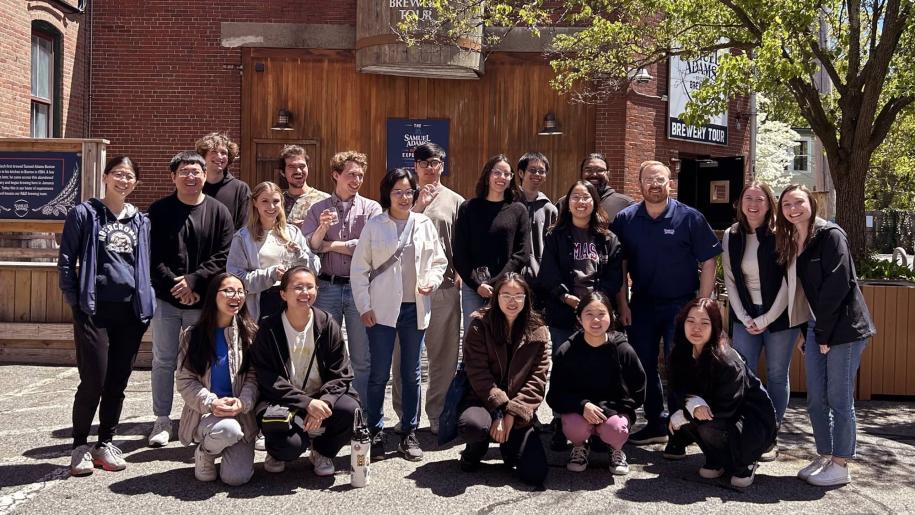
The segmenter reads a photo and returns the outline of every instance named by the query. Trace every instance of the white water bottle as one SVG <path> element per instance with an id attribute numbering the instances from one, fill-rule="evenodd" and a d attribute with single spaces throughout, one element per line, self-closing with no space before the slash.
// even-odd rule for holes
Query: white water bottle
<path id="1" fill-rule="evenodd" d="M 371 435 L 366 423 L 361 409 L 357 409 L 354 414 L 354 421 L 353 434 L 351 442 L 351 486 L 357 488 L 366 487 L 369 482 Z"/>

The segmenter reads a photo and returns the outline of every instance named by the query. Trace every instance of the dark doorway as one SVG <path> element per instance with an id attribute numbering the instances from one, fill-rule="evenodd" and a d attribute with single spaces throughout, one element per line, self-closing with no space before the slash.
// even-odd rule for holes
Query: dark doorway
<path id="1" fill-rule="evenodd" d="M 696 159 L 692 158 L 682 159 L 679 174 L 677 178 L 678 200 L 701 211 L 713 229 L 727 229 L 735 220 L 734 204 L 744 184 L 744 156 L 727 157 Z"/>

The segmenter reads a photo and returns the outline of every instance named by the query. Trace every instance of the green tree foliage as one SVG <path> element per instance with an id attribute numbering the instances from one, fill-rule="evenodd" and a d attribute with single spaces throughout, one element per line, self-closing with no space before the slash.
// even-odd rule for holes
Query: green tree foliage
<path id="1" fill-rule="evenodd" d="M 907 108 L 894 125 L 887 138 L 874 154 L 871 163 L 871 168 L 867 176 L 865 191 L 865 205 L 867 210 L 895 209 L 907 211 L 915 211 L 915 136 L 915 109 Z"/>
<path id="2" fill-rule="evenodd" d="M 576 26 L 578 31 L 556 33 L 552 41 L 552 65 L 557 74 L 552 86 L 586 100 L 598 99 L 623 87 L 635 69 L 665 62 L 674 53 L 690 59 L 724 49 L 715 78 L 706 81 L 690 102 L 684 119 L 695 124 L 726 108 L 728 99 L 755 91 L 779 99 L 792 100 L 801 116 L 823 144 L 837 194 L 837 220 L 847 231 L 855 256 L 864 256 L 864 202 L 865 180 L 873 155 L 890 131 L 900 112 L 915 101 L 915 30 L 912 19 L 913 0 L 509 0 L 485 2 L 481 0 L 421 0 L 438 14 L 433 23 L 409 19 L 399 28 L 409 41 L 432 40 L 439 42 L 472 33 L 481 23 L 488 27 L 526 28 L 539 35 L 557 26 Z M 491 36 L 484 41 L 490 45 L 498 41 Z"/>

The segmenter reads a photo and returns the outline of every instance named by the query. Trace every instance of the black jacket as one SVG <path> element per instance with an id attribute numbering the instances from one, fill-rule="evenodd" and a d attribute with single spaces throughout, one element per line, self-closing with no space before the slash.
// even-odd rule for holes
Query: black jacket
<path id="1" fill-rule="evenodd" d="M 573 309 L 562 301 L 562 296 L 574 292 L 574 261 L 573 257 L 574 239 L 569 226 L 555 228 L 548 233 L 545 243 L 540 272 L 537 281 L 539 291 L 543 292 L 544 312 L 545 320 L 548 326 L 572 329 L 576 327 L 576 317 Z M 596 288 L 614 299 L 622 284 L 622 250 L 618 239 L 611 231 L 608 238 L 595 236 L 599 260 L 597 266 L 598 283 Z"/>
<path id="2" fill-rule="evenodd" d="M 876 329 L 858 284 L 854 265 L 845 233 L 840 227 L 832 223 L 817 218 L 809 243 L 796 260 L 797 276 L 802 285 L 815 320 L 815 330 L 816 344 L 835 345 L 863 340 L 876 334 Z"/>
<path id="3" fill-rule="evenodd" d="M 775 236 L 767 227 L 763 226 L 756 230 L 756 234 L 759 245 L 757 253 L 757 260 L 760 276 L 760 284 L 764 311 L 768 311 L 774 302 L 782 284 L 786 268 L 778 263 Z M 746 246 L 747 235 L 738 223 L 729 229 L 728 238 L 728 252 L 737 292 L 729 292 L 732 296 L 736 293 L 745 309 L 749 312 L 753 303 L 740 265 L 743 259 Z M 770 323 L 767 329 L 774 332 L 789 328 L 788 311 L 786 308 L 780 316 Z M 731 309 L 731 320 L 739 322 Z"/>
<path id="4" fill-rule="evenodd" d="M 294 385 L 290 382 L 285 365 L 289 359 L 289 350 L 281 314 L 266 316 L 262 320 L 250 353 L 252 363 L 256 372 L 262 404 L 257 409 L 258 413 L 266 408 L 265 403 L 278 404 L 305 410 L 312 399 L 301 389 L 301 385 Z M 315 344 L 315 365 L 323 382 L 319 399 L 327 403 L 331 408 L 342 395 L 348 395 L 358 399 L 356 392 L 351 387 L 353 373 L 340 327 L 326 312 L 312 307 L 314 319 L 313 328 Z"/>
<path id="5" fill-rule="evenodd" d="M 583 414 L 584 405 L 589 402 L 598 406 L 606 416 L 625 415 L 630 420 L 630 427 L 636 422 L 636 409 L 644 403 L 646 387 L 646 376 L 637 355 L 622 332 L 611 332 L 609 342 L 599 347 L 591 347 L 584 339 L 583 333 L 578 332 L 560 346 L 553 359 L 553 368 L 546 400 L 552 409 L 561 414 L 570 413 Z"/>

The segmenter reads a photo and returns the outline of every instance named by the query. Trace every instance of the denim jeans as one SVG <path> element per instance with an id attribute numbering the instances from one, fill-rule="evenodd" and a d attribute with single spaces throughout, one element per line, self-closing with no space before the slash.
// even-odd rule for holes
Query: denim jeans
<path id="1" fill-rule="evenodd" d="M 800 331 L 796 328 L 772 332 L 767 330 L 760 334 L 754 335 L 748 333 L 745 326 L 737 320 L 733 322 L 733 346 L 745 359 L 750 370 L 757 374 L 759 357 L 764 349 L 766 365 L 766 388 L 775 407 L 777 419 L 780 425 L 787 407 L 790 395 L 790 383 L 789 379 L 790 365 L 795 342 Z M 758 313 L 762 310 L 763 306 L 755 306 Z"/>
<path id="2" fill-rule="evenodd" d="M 465 333 L 469 327 L 470 316 L 473 312 L 487 304 L 490 299 L 485 299 L 480 296 L 477 291 L 472 289 L 464 283 L 461 284 L 461 303 L 463 322 L 463 329 Z"/>
<path id="3" fill-rule="evenodd" d="M 421 355 L 425 330 L 417 330 L 417 311 L 415 303 L 402 303 L 396 328 L 379 324 L 366 328 L 371 350 L 371 360 L 366 407 L 368 427 L 374 432 L 384 429 L 383 412 L 386 385 L 389 380 L 395 341 L 399 335 L 400 349 L 400 377 L 393 380 L 401 382 L 401 406 L 403 411 L 401 421 L 401 432 L 408 433 L 418 428 L 421 396 Z"/>
<path id="4" fill-rule="evenodd" d="M 151 377 L 151 385 L 154 416 L 170 416 L 172 408 L 175 384 L 174 377 L 177 364 L 178 343 L 180 331 L 197 323 L 201 311 L 197 309 L 184 309 L 176 307 L 159 299 L 151 324 L 153 335 Z"/>
<path id="5" fill-rule="evenodd" d="M 318 278 L 318 295 L 315 301 L 314 306 L 329 313 L 341 327 L 345 325 L 348 350 L 354 373 L 353 385 L 363 403 L 368 397 L 368 388 L 370 357 L 370 352 L 365 328 L 361 320 L 361 316 L 355 305 L 350 284 L 334 284 Z"/>
<path id="6" fill-rule="evenodd" d="M 854 406 L 854 394 L 856 377 L 866 340 L 831 346 L 828 353 L 822 354 L 819 350 L 814 334 L 815 321 L 809 321 L 805 352 L 808 412 L 813 430 L 817 453 L 821 455 L 830 455 L 846 459 L 854 458 L 856 453 L 856 424 Z"/>
<path id="7" fill-rule="evenodd" d="M 629 341 L 637 354 L 646 374 L 646 396 L 644 406 L 645 415 L 649 424 L 663 424 L 664 412 L 664 394 L 658 369 L 659 343 L 663 338 L 665 364 L 669 362 L 669 358 L 672 348 L 675 329 L 675 319 L 680 310 L 690 299 L 663 300 L 634 296 L 631 305 L 632 323 L 627 329 Z M 668 392 L 668 409 L 672 412 L 679 408 L 673 392 Z"/>

